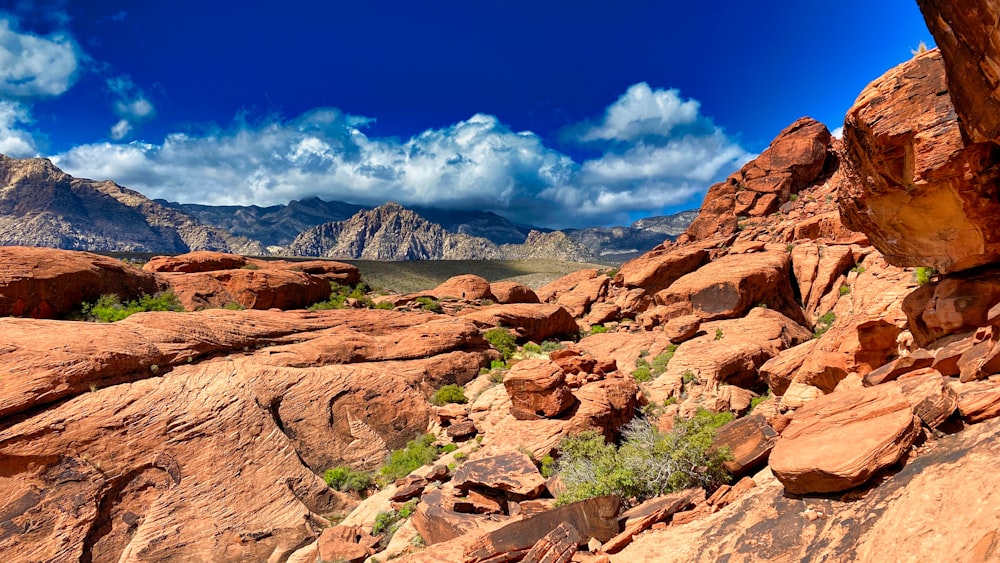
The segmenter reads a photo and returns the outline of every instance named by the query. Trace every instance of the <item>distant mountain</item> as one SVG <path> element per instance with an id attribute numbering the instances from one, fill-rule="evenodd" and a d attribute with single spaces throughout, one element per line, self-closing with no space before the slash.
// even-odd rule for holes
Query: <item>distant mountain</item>
<path id="1" fill-rule="evenodd" d="M 520 226 L 492 212 L 487 212 L 471 210 L 448 210 L 436 208 L 415 206 L 410 208 L 429 221 L 439 224 L 446 230 L 450 232 L 485 238 L 496 244 L 517 244 L 525 242 L 531 231 L 547 232 L 550 230 L 529 226 Z"/>
<path id="2" fill-rule="evenodd" d="M 265 251 L 259 243 L 204 224 L 181 212 L 150 200 L 141 194 L 108 181 L 96 181 L 76 178 L 64 173 L 48 160 L 39 158 L 15 159 L 0 155 L 0 245 L 22 245 L 98 251 L 119 251 L 181 253 L 193 250 L 216 250 L 247 254 L 261 254 Z"/>
<path id="3" fill-rule="evenodd" d="M 239 236 L 260 241 L 266 247 L 280 247 L 288 245 L 302 232 L 312 227 L 328 222 L 345 220 L 366 207 L 338 201 L 324 201 L 316 196 L 299 201 L 293 200 L 289 204 L 265 207 L 253 206 L 213 206 L 193 204 L 183 204 L 161 200 L 155 200 L 156 202 L 183 212 L 202 222 Z"/>
<path id="4" fill-rule="evenodd" d="M 631 228 L 649 232 L 653 232 L 663 234 L 675 238 L 684 232 L 699 214 L 699 210 L 689 210 L 666 216 L 657 216 L 640 219 L 631 224 Z"/>
<path id="5" fill-rule="evenodd" d="M 500 249 L 492 242 L 484 238 L 449 232 L 439 225 L 428 220 L 392 201 L 373 209 L 360 211 L 347 220 L 327 223 L 304 231 L 287 248 L 288 254 L 298 256 L 315 256 L 346 259 L 397 260 L 469 259 L 501 259 Z"/>

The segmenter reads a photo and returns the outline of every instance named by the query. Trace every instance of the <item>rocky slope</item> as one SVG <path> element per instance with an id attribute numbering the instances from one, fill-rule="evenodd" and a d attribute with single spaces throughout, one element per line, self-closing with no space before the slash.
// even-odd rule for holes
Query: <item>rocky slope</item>
<path id="1" fill-rule="evenodd" d="M 149 200 L 140 194 L 107 181 L 99 182 L 71 177 L 54 166 L 47 159 L 12 159 L 0 155 L 0 244 L 10 244 L 104 251 L 165 252 L 181 253 L 193 250 L 217 250 L 259 255 L 264 251 L 259 243 L 207 226 L 182 213 Z"/>

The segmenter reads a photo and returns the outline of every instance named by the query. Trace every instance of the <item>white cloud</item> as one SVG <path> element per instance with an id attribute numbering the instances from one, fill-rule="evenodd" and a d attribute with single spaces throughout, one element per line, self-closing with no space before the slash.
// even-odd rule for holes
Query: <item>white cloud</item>
<path id="1" fill-rule="evenodd" d="M 17 124 L 28 124 L 32 121 L 28 109 L 20 103 L 0 100 L 0 153 L 12 157 L 32 157 L 38 154 L 37 146 L 32 134 L 20 128 Z"/>
<path id="2" fill-rule="evenodd" d="M 842 139 L 843 137 L 843 126 L 839 126 L 831 131 L 831 135 L 835 138 L 838 139 Z"/>
<path id="3" fill-rule="evenodd" d="M 116 98 L 113 107 L 115 113 L 120 119 L 111 127 L 110 134 L 114 140 L 121 140 L 134 130 L 137 125 L 154 117 L 156 112 L 154 107 L 145 94 L 127 75 L 111 77 L 107 81 L 107 86 Z"/>
<path id="4" fill-rule="evenodd" d="M 643 127 L 601 128 L 613 145 L 600 157 L 580 162 L 547 146 L 532 132 L 514 132 L 492 115 L 478 114 L 447 127 L 429 129 L 406 140 L 369 137 L 364 130 L 372 119 L 344 114 L 335 108 L 319 108 L 289 120 L 272 119 L 255 125 L 239 118 L 228 128 L 216 128 L 202 135 L 171 134 L 161 143 L 99 143 L 79 146 L 52 159 L 74 176 L 113 180 L 152 197 L 185 202 L 224 205 L 270 205 L 315 195 L 328 199 L 375 205 L 391 199 L 405 204 L 491 210 L 520 222 L 550 226 L 577 226 L 628 222 L 632 212 L 654 213 L 666 206 L 688 204 L 695 207 L 709 184 L 725 176 L 751 156 L 697 111 L 697 101 L 679 101 L 673 121 L 663 118 L 655 128 L 648 119 Z M 662 108 L 673 91 L 652 91 L 642 83 L 633 87 L 607 110 L 606 116 L 618 115 L 616 108 L 636 107 L 629 100 L 656 99 Z M 143 108 L 131 108 L 116 126 L 126 136 L 131 118 L 140 119 Z M 617 116 L 605 122 L 621 122 Z"/>
<path id="5" fill-rule="evenodd" d="M 77 74 L 79 53 L 75 42 L 67 36 L 60 34 L 54 34 L 44 37 L 29 33 L 22 33 L 17 28 L 17 20 L 0 14 L 0 96 L 27 98 L 57 96 L 63 94 L 74 82 Z"/>
<path id="6" fill-rule="evenodd" d="M 610 141 L 629 141 L 648 136 L 669 136 L 677 126 L 695 124 L 699 118 L 699 102 L 692 100 L 681 100 L 678 89 L 652 90 L 647 83 L 643 82 L 632 86 L 615 102 L 608 107 L 601 122 L 585 131 L 579 138 L 583 141 L 605 140 Z"/>

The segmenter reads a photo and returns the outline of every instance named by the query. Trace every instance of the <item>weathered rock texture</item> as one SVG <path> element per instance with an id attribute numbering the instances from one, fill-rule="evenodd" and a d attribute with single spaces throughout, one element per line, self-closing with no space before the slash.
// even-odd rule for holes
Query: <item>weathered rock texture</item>
<path id="1" fill-rule="evenodd" d="M 939 51 L 931 50 L 888 72 L 863 91 L 847 115 L 844 127 L 844 142 L 854 180 L 841 184 L 840 201 L 841 213 L 847 226 L 863 232 L 891 264 L 903 266 L 930 266 L 945 274 L 997 261 L 1000 257 L 1000 185 L 993 170 L 998 160 L 994 144 L 971 142 L 964 137 L 945 80 L 945 66 Z"/>

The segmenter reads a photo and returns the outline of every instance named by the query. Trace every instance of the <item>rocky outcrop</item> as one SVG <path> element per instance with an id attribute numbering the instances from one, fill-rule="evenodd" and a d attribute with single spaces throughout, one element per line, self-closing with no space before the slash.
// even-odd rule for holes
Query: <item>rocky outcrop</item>
<path id="1" fill-rule="evenodd" d="M 574 319 L 566 309 L 558 305 L 546 304 L 525 304 L 496 305 L 460 313 L 461 317 L 485 327 L 502 327 L 513 328 L 521 339 L 541 342 L 550 338 L 576 334 L 579 330 Z"/>
<path id="2" fill-rule="evenodd" d="M 530 359 L 516 363 L 504 378 L 503 383 L 511 400 L 511 413 L 517 420 L 535 420 L 541 418 L 553 418 L 562 413 L 576 402 L 565 381 L 565 375 L 561 367 L 553 362 L 541 359 Z"/>
<path id="3" fill-rule="evenodd" d="M 931 50 L 891 70 L 866 88 L 848 113 L 844 127 L 844 143 L 854 181 L 842 183 L 840 190 L 841 213 L 847 226 L 863 232 L 891 264 L 903 266 L 929 266 L 947 274 L 1000 260 L 1000 204 L 997 200 L 998 184 L 993 170 L 997 161 L 993 143 L 973 143 L 964 137 L 945 80 L 945 66 L 939 51 Z"/>
<path id="4" fill-rule="evenodd" d="M 89 253 L 42 248 L 20 247 L 0 247 L 0 316 L 24 316 L 36 318 L 60 318 L 79 308 L 83 302 L 95 302 L 101 295 L 114 294 L 125 299 L 134 299 L 145 293 L 151 295 L 164 287 L 155 277 L 118 260 Z"/>
<path id="5" fill-rule="evenodd" d="M 327 280 L 300 272 L 285 270 L 258 270 L 236 269 L 184 274 L 163 274 L 162 279 L 172 288 L 186 310 L 192 311 L 210 308 L 221 308 L 235 304 L 248 309 L 299 309 L 327 299 L 332 291 Z"/>
<path id="6" fill-rule="evenodd" d="M 527 286 L 516 282 L 509 282 L 495 282 L 490 285 L 490 291 L 497 303 L 503 304 L 522 303 L 539 303 L 540 301 L 534 290 Z"/>
<path id="7" fill-rule="evenodd" d="M 438 299 L 452 298 L 470 301 L 484 299 L 491 299 L 495 298 L 491 292 L 491 284 L 485 279 L 479 276 L 468 274 L 453 277 L 447 280 L 429 292 Z"/>

